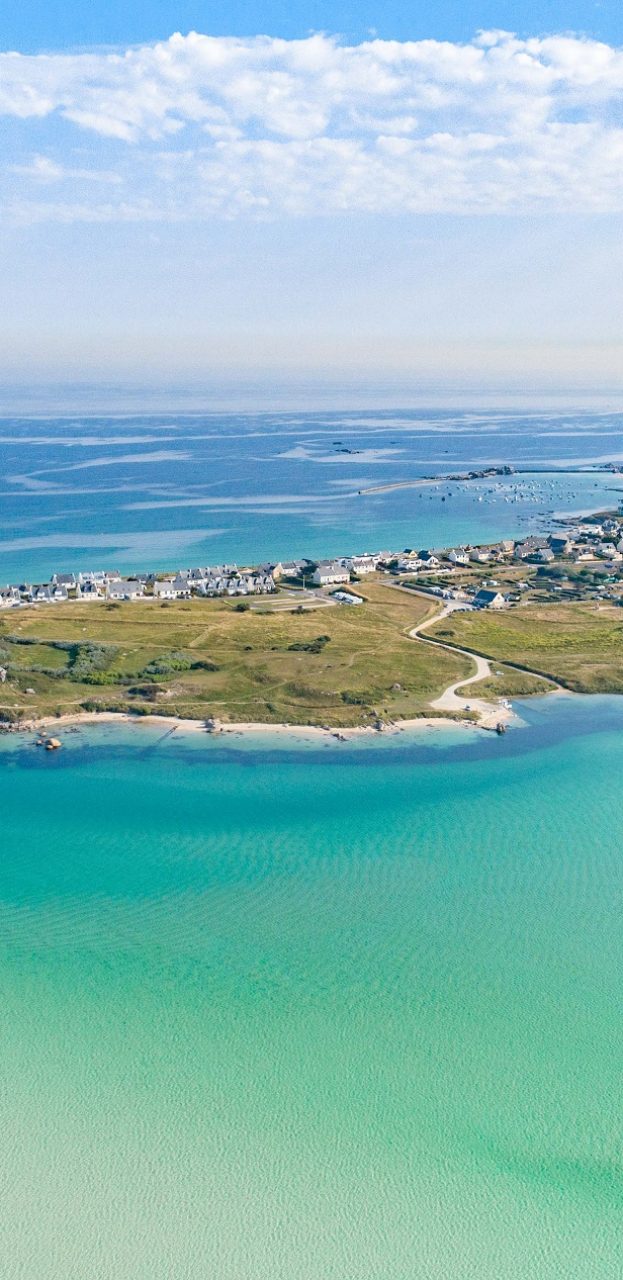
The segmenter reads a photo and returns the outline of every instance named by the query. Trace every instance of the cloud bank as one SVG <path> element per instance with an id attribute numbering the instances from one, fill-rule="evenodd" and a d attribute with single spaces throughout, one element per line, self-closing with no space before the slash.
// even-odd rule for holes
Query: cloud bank
<path id="1" fill-rule="evenodd" d="M 322 215 L 357 212 L 484 213 L 541 211 L 610 212 L 623 208 L 623 50 L 575 36 L 520 39 L 506 32 L 488 32 L 463 45 L 431 40 L 412 42 L 380 41 L 348 47 L 323 34 L 303 40 L 216 38 L 195 33 L 120 52 L 36 55 L 0 54 L 0 114 L 18 121 L 22 153 L 4 166 L 5 209 L 17 219 L 164 220 L 226 216 Z M 89 165 L 71 158 L 88 143 Z M 33 145 L 23 153 L 24 133 Z"/>

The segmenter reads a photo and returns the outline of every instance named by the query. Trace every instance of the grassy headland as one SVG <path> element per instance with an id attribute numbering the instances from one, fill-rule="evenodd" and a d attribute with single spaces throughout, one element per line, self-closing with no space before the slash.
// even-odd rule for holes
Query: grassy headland
<path id="1" fill-rule="evenodd" d="M 477 691 L 482 696 L 536 691 L 534 679 L 525 672 L 537 673 L 575 692 L 594 693 L 606 692 L 623 693 L 623 615 L 620 606 L 588 601 L 577 603 L 530 605 L 508 610 L 463 612 L 453 614 L 430 627 L 429 636 L 464 647 L 500 663 L 512 664 L 514 670 L 505 667 L 500 677 L 480 684 Z"/>
<path id="2" fill-rule="evenodd" d="M 375 580 L 361 589 L 366 602 L 357 608 L 341 606 L 278 610 L 275 602 L 258 602 L 251 608 L 226 600 L 184 600 L 172 602 L 66 603 L 7 612 L 0 620 L 0 662 L 9 672 L 0 690 L 0 713 L 5 721 L 107 710 L 197 718 L 213 716 L 224 721 L 356 726 L 381 718 L 406 719 L 430 713 L 428 704 L 451 683 L 471 673 L 470 659 L 409 639 L 409 631 L 438 608 L 436 602 L 401 593 Z"/>

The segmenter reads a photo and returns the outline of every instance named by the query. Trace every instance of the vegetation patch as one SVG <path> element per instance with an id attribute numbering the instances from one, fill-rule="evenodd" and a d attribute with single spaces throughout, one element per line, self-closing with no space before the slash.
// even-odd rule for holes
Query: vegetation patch
<path id="1" fill-rule="evenodd" d="M 145 715 L 160 708 L 170 715 L 238 721 L 256 721 L 345 726 L 369 723 L 370 705 L 380 698 L 387 718 L 411 718 L 428 711 L 428 705 L 445 687 L 472 672 L 470 660 L 409 638 L 409 631 L 440 606 L 435 602 L 395 590 L 379 581 L 366 583 L 366 602 L 356 609 L 326 606 L 319 626 L 318 610 L 293 611 L 252 609 L 239 612 L 226 600 L 171 601 L 166 611 L 140 601 L 119 602 L 113 611 L 105 604 L 62 602 L 45 609 L 23 609 L 0 622 L 0 647 L 42 669 L 35 673 L 11 666 L 0 697 L 9 712 L 43 716 L 82 710 L 127 710 Z"/>

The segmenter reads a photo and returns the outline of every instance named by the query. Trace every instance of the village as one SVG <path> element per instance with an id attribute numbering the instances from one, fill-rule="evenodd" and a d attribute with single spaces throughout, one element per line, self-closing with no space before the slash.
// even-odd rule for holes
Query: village
<path id="1" fill-rule="evenodd" d="M 302 559 L 241 567 L 231 564 L 180 569 L 173 573 L 140 572 L 127 577 L 116 570 L 92 570 L 53 574 L 48 582 L 10 584 L 0 590 L 0 608 L 9 609 L 72 602 L 172 601 L 196 598 L 247 598 L 273 595 L 283 588 L 320 592 L 328 589 L 335 602 L 348 605 L 362 603 L 354 588 L 357 582 L 373 574 L 387 574 L 407 586 L 447 599 L 466 608 L 506 609 L 534 599 L 619 599 L 623 585 L 623 513 L 572 521 L 543 536 L 531 535 L 521 540 L 505 539 L 491 544 L 383 551 L 320 560 Z"/>
<path id="2" fill-rule="evenodd" d="M 623 511 L 559 522 L 549 532 L 486 544 L 371 552 L 318 560 L 309 558 L 243 566 L 232 564 L 128 575 L 112 570 L 54 573 L 45 584 L 14 584 L 3 590 L 0 631 L 0 723 L 5 729 L 60 716 L 115 714 L 158 715 L 208 723 L 280 723 L 363 728 L 439 714 L 503 729 L 510 697 L 530 696 L 563 687 L 576 692 L 623 692 L 620 643 L 623 596 Z M 469 686 L 479 680 L 478 699 Z"/>

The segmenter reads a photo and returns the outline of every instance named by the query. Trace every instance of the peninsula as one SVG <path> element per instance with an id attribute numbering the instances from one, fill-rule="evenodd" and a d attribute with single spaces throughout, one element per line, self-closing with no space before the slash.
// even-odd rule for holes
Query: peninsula
<path id="1" fill-rule="evenodd" d="M 408 550 L 247 567 L 233 565 L 180 570 L 173 574 L 138 574 L 130 579 L 112 571 L 55 574 L 46 584 L 14 584 L 0 592 L 0 721 L 7 729 L 65 717 L 113 713 L 197 720 L 208 725 L 257 723 L 328 727 L 334 730 L 383 726 L 428 717 L 461 719 L 494 729 L 508 717 L 508 699 L 560 687 L 579 692 L 623 692 L 623 515 L 615 512 L 555 528 L 549 535 L 482 546 Z"/>

